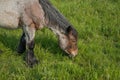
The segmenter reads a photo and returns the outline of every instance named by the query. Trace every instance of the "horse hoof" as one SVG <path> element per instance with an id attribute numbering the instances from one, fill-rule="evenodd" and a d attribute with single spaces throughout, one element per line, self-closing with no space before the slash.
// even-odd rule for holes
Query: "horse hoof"
<path id="1" fill-rule="evenodd" d="M 39 63 L 37 59 L 34 58 L 26 61 L 28 65 L 28 66 L 32 68 L 33 66 L 38 64 Z"/>
<path id="2" fill-rule="evenodd" d="M 24 51 L 18 50 L 17 49 L 17 53 L 20 54 L 24 53 Z"/>
<path id="3" fill-rule="evenodd" d="M 17 53 L 20 54 L 24 53 L 26 49 L 25 48 L 21 48 L 19 47 L 18 46 Z"/>

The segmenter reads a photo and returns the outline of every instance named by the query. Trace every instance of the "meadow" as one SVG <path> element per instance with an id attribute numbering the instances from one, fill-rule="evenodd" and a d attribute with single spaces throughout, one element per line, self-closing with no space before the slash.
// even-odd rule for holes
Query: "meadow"
<path id="1" fill-rule="evenodd" d="M 120 0 L 50 0 L 53 4 L 67 19 L 75 27 L 78 32 L 78 38 L 79 36 L 78 45 L 79 51 L 77 56 L 74 58 L 70 58 L 60 49 L 58 45 L 58 41 L 55 35 L 49 29 L 45 28 L 36 32 L 35 43 L 36 41 L 35 50 L 34 48 L 35 54 L 40 63 L 32 68 L 27 67 L 25 61 L 24 62 L 25 54 L 19 56 L 16 51 L 22 31 L 21 29 L 14 30 L 10 30 L 0 29 L 0 80 L 120 80 Z"/>

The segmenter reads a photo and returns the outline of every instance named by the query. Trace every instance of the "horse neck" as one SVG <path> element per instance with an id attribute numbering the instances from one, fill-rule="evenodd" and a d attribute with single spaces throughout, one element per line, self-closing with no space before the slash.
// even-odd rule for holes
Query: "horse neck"
<path id="1" fill-rule="evenodd" d="M 48 23 L 47 26 L 51 31 L 52 29 L 52 33 L 53 31 L 57 36 L 61 36 L 61 35 L 66 33 L 66 30 L 59 26 L 54 24 Z"/>
<path id="2" fill-rule="evenodd" d="M 46 26 L 48 26 L 48 28 L 49 28 L 55 33 L 58 35 L 62 35 L 61 34 L 66 32 L 66 29 L 69 25 L 70 27 L 70 24 L 60 12 L 51 4 L 49 0 L 39 0 L 39 2 L 44 12 L 45 16 L 46 21 L 45 19 Z"/>

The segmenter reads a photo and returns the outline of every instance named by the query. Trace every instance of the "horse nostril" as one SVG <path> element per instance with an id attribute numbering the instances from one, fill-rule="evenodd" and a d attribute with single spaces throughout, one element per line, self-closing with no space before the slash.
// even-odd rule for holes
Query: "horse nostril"
<path id="1" fill-rule="evenodd" d="M 72 57 L 75 57 L 77 55 L 77 51 L 73 51 L 75 52 L 71 52 Z"/>
<path id="2" fill-rule="evenodd" d="M 71 52 L 67 50 L 64 51 L 70 56 L 68 57 L 75 57 L 77 55 L 78 51 L 77 50 L 75 51 L 71 51 Z"/>
<path id="3" fill-rule="evenodd" d="M 73 58 L 77 55 L 70 54 L 69 55 L 70 58 Z"/>

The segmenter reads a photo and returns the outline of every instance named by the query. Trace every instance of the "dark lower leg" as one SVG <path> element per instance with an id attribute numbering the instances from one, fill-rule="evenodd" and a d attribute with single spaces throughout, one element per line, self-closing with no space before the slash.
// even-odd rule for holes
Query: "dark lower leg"
<path id="1" fill-rule="evenodd" d="M 23 33 L 21 37 L 19 45 L 17 51 L 19 53 L 24 53 L 26 49 L 26 45 L 25 34 Z"/>
<path id="2" fill-rule="evenodd" d="M 26 60 L 29 66 L 32 67 L 33 65 L 38 63 L 38 61 L 37 61 L 35 56 L 34 53 L 34 48 L 35 44 L 34 41 L 31 41 L 31 42 L 27 44 L 27 49 L 28 47 L 27 51 L 27 55 Z"/>

